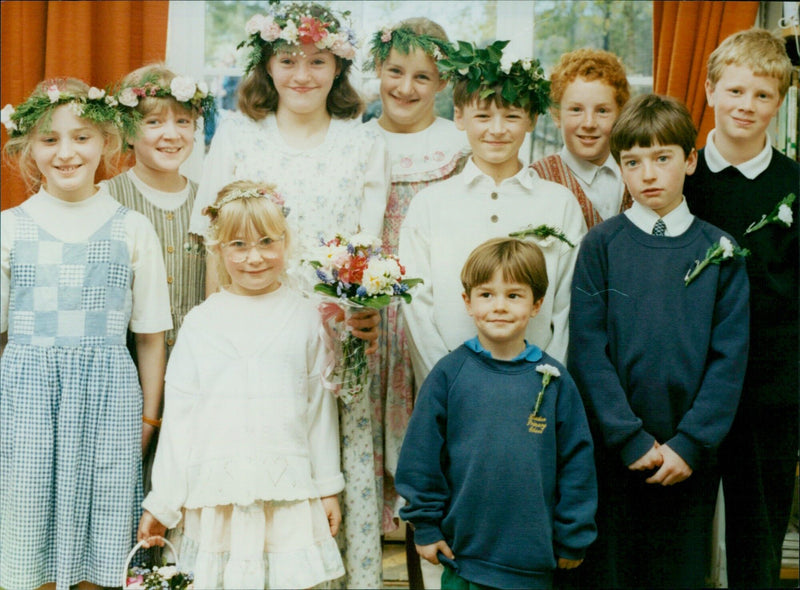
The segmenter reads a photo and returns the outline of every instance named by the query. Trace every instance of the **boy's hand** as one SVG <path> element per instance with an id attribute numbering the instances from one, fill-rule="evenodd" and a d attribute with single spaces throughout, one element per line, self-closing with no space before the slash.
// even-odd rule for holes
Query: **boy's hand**
<path id="1" fill-rule="evenodd" d="M 162 524 L 148 511 L 144 509 L 139 525 L 137 533 L 137 541 L 145 541 L 143 547 L 148 548 L 154 545 L 164 546 L 163 539 L 151 539 L 151 537 L 164 537 L 166 533 L 166 527 Z"/>
<path id="2" fill-rule="evenodd" d="M 333 495 L 326 497 L 322 497 L 321 501 L 326 513 L 328 519 L 331 535 L 335 537 L 337 533 L 342 520 L 342 517 L 337 495 Z"/>
<path id="3" fill-rule="evenodd" d="M 693 472 L 690 466 L 676 453 L 666 445 L 661 445 L 659 449 L 663 457 L 663 463 L 658 471 L 645 481 L 648 483 L 656 483 L 665 486 L 672 485 L 686 480 Z"/>
<path id="4" fill-rule="evenodd" d="M 653 447 L 648 452 L 633 463 L 628 466 L 628 470 L 652 470 L 661 466 L 664 460 L 661 452 L 659 443 L 656 440 Z"/>
<path id="5" fill-rule="evenodd" d="M 378 340 L 380 332 L 379 327 L 381 320 L 379 312 L 374 309 L 366 309 L 352 313 L 347 320 L 347 324 L 351 327 L 353 335 L 369 343 L 365 353 L 369 354 L 374 353 L 378 347 Z"/>
<path id="6" fill-rule="evenodd" d="M 557 567 L 560 569 L 573 569 L 577 567 L 582 563 L 583 559 L 574 560 L 565 558 L 558 558 Z"/>
<path id="7" fill-rule="evenodd" d="M 429 562 L 436 565 L 440 564 L 438 557 L 438 553 L 440 552 L 450 559 L 455 559 L 452 551 L 444 540 L 440 540 L 433 544 L 427 545 L 422 545 L 416 544 L 415 546 L 418 554 L 423 558 Z"/>

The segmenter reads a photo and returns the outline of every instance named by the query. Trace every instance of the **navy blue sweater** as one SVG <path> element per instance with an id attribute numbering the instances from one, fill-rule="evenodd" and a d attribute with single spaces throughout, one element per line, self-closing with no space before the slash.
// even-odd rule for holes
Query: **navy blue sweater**
<path id="1" fill-rule="evenodd" d="M 719 265 L 710 265 L 686 287 L 683 278 L 695 260 L 702 260 L 710 246 L 726 233 L 697 218 L 683 235 L 675 237 L 656 237 L 639 230 L 623 213 L 591 229 L 582 241 L 573 278 L 570 318 L 569 368 L 583 396 L 588 414 L 605 447 L 618 452 L 625 466 L 635 462 L 653 446 L 654 440 L 665 443 L 695 469 L 716 450 L 731 426 L 741 392 L 748 351 L 748 307 L 749 285 L 744 262 L 739 258 L 730 259 Z"/>
<path id="2" fill-rule="evenodd" d="M 510 362 L 497 361 L 474 352 L 462 345 L 437 363 L 421 388 L 401 451 L 396 476 L 397 491 L 409 502 L 399 513 L 415 527 L 415 543 L 425 545 L 444 539 L 454 552 L 455 562 L 439 558 L 456 568 L 460 576 L 475 583 L 500 588 L 550 588 L 557 557 L 580 559 L 596 536 L 594 520 L 597 496 L 591 437 L 582 403 L 574 382 L 562 365 L 544 353 L 541 362 L 516 361 Z M 543 363 L 557 367 L 562 375 L 553 378 L 547 387 L 538 414 L 545 420 L 532 428 L 527 424 L 542 384 L 542 375 L 535 368 Z"/>
<path id="3" fill-rule="evenodd" d="M 743 246 L 751 250 L 752 254 L 747 260 L 747 269 L 753 289 L 751 293 L 751 334 L 749 360 L 742 400 L 742 409 L 746 411 L 755 406 L 771 406 L 776 410 L 796 415 L 800 388 L 800 193 L 800 164 L 791 160 L 773 148 L 772 158 L 767 169 L 754 179 L 748 179 L 732 166 L 715 173 L 708 169 L 703 149 L 699 152 L 697 169 L 693 175 L 687 177 L 684 191 L 691 210 L 699 217 L 729 232 Z M 770 213 L 778 202 L 792 191 L 798 198 L 792 206 L 794 223 L 789 227 L 779 224 L 771 224 L 745 237 L 744 232 L 750 223 L 760 220 L 761 216 Z"/>

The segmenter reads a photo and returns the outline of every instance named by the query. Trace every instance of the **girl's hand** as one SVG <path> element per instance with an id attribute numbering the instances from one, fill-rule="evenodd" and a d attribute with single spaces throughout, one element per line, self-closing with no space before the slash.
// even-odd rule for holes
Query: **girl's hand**
<path id="1" fill-rule="evenodd" d="M 645 480 L 648 483 L 655 483 L 663 486 L 667 486 L 682 482 L 692 475 L 693 470 L 678 454 L 665 444 L 660 446 L 660 451 L 663 457 L 663 462 L 659 470 L 649 478 Z"/>
<path id="2" fill-rule="evenodd" d="M 342 519 L 341 512 L 338 500 L 338 496 L 333 495 L 321 498 L 322 505 L 325 510 L 328 519 L 331 535 L 335 537 L 338 532 Z"/>
<path id="3" fill-rule="evenodd" d="M 427 545 L 415 545 L 417 553 L 427 561 L 433 564 L 438 565 L 440 562 L 438 558 L 438 553 L 441 552 L 446 557 L 450 559 L 455 559 L 454 555 L 451 549 L 443 539 L 435 543 Z"/>
<path id="4" fill-rule="evenodd" d="M 164 546 L 163 539 L 155 539 L 149 540 L 153 537 L 164 537 L 166 533 L 166 527 L 157 520 L 149 511 L 145 510 L 141 517 L 137 533 L 137 541 L 145 541 L 143 547 L 148 548 L 154 545 Z"/>
<path id="5" fill-rule="evenodd" d="M 664 460 L 661 452 L 659 443 L 656 440 L 653 447 L 648 452 L 633 463 L 628 466 L 628 470 L 650 470 L 655 469 L 661 466 Z"/>
<path id="6" fill-rule="evenodd" d="M 361 339 L 370 343 L 365 352 L 370 355 L 377 350 L 380 331 L 379 326 L 381 321 L 379 312 L 374 309 L 364 309 L 351 314 L 346 323 L 352 328 L 352 334 Z"/>

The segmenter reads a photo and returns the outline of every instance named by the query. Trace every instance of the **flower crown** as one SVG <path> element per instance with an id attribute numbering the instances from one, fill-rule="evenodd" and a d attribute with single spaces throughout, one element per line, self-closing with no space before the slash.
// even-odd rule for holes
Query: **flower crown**
<path id="1" fill-rule="evenodd" d="M 414 49 L 419 48 L 436 62 L 447 57 L 451 50 L 451 45 L 443 39 L 425 34 L 418 34 L 409 28 L 402 26 L 398 28 L 384 28 L 378 31 L 373 35 L 370 46 L 370 51 L 373 61 L 366 64 L 367 68 L 374 68 L 376 64 L 383 64 L 388 58 L 392 48 L 405 55 L 409 54 Z"/>
<path id="2" fill-rule="evenodd" d="M 550 104 L 550 82 L 545 78 L 543 70 L 537 59 L 516 59 L 508 54 L 504 55 L 503 50 L 510 41 L 497 41 L 482 50 L 470 43 L 459 40 L 446 57 L 437 63 L 443 78 L 455 81 L 467 80 L 467 94 L 479 91 L 479 100 L 484 100 L 494 95 L 496 86 L 502 86 L 501 97 L 509 103 L 525 109 L 529 112 L 541 114 L 545 113 Z"/>
<path id="3" fill-rule="evenodd" d="M 279 207 L 283 216 L 287 217 L 290 210 L 285 204 L 284 198 L 275 189 L 274 185 L 262 185 L 257 188 L 241 189 L 234 189 L 217 203 L 206 207 L 201 212 L 210 218 L 213 224 L 217 219 L 221 208 L 230 202 L 241 199 L 254 198 L 266 198 Z"/>
<path id="4" fill-rule="evenodd" d="M 91 87 L 86 96 L 78 95 L 60 90 L 58 81 L 54 81 L 38 89 L 25 101 L 15 108 L 8 103 L 0 112 L 0 121 L 6 128 L 12 138 L 24 136 L 40 123 L 44 125 L 43 129 L 48 129 L 53 110 L 59 106 L 69 103 L 76 116 L 90 121 L 96 124 L 113 123 L 125 136 L 136 133 L 140 117 L 140 113 L 120 111 L 115 97 L 102 89 Z"/>
<path id="5" fill-rule="evenodd" d="M 157 75 L 151 74 L 141 78 L 139 86 L 124 86 L 118 89 L 114 96 L 121 106 L 128 108 L 122 110 L 134 109 L 138 106 L 139 100 L 150 97 L 157 98 L 172 98 L 186 108 L 193 111 L 199 116 L 203 116 L 206 121 L 213 120 L 216 112 L 216 103 L 205 82 L 201 81 L 196 83 L 191 77 L 175 76 L 171 81 L 169 87 L 159 84 Z"/>
<path id="6" fill-rule="evenodd" d="M 263 61 L 263 48 L 271 45 L 275 51 L 297 50 L 301 45 L 312 44 L 318 48 L 331 51 L 336 56 L 352 61 L 356 54 L 357 39 L 352 29 L 339 23 L 349 16 L 349 10 L 338 16 L 332 11 L 313 3 L 294 3 L 283 9 L 270 9 L 269 14 L 256 14 L 245 24 L 245 31 L 250 37 L 238 44 L 237 49 L 247 46 L 251 47 L 247 62 L 245 76 Z M 312 15 L 312 11 L 321 13 L 322 18 Z"/>

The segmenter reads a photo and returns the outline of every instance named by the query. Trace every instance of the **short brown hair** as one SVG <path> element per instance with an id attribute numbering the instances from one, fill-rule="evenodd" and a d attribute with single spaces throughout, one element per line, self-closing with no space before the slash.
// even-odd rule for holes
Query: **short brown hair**
<path id="1" fill-rule="evenodd" d="M 554 68 L 550 76 L 551 85 L 550 94 L 554 109 L 558 109 L 564 93 L 567 86 L 579 77 L 591 81 L 598 80 L 608 85 L 614 90 L 615 102 L 620 109 L 626 104 L 630 97 L 630 88 L 623 65 L 619 57 L 609 51 L 587 48 L 583 48 L 563 54 Z"/>
<path id="2" fill-rule="evenodd" d="M 514 238 L 494 238 L 482 243 L 471 252 L 461 271 L 461 283 L 468 297 L 473 289 L 490 281 L 496 270 L 501 269 L 504 281 L 530 285 L 534 301 L 538 301 L 545 296 L 548 286 L 547 270 L 543 253 L 535 243 Z"/>
<path id="3" fill-rule="evenodd" d="M 790 85 L 793 66 L 786 52 L 786 47 L 784 42 L 781 38 L 767 30 L 758 28 L 752 28 L 748 30 L 738 32 L 728 37 L 710 54 L 707 64 L 707 79 L 712 85 L 716 85 L 722 75 L 725 68 L 730 65 L 736 65 L 749 68 L 755 75 L 772 77 L 777 79 L 781 98 L 785 96 Z"/>
<path id="4" fill-rule="evenodd" d="M 481 94 L 486 92 L 487 87 L 481 86 L 472 92 L 467 92 L 468 79 L 459 79 L 453 85 L 453 101 L 454 107 L 461 109 L 474 104 L 480 106 L 493 103 L 499 108 L 523 108 L 518 104 L 513 104 L 502 97 L 503 84 L 496 85 L 493 89 L 493 93 L 487 98 L 481 98 Z M 533 122 L 538 115 L 536 101 L 531 101 L 526 109 Z"/>
<path id="5" fill-rule="evenodd" d="M 685 105 L 672 97 L 650 94 L 633 98 L 623 109 L 613 126 L 610 137 L 610 151 L 618 163 L 620 152 L 636 146 L 649 147 L 656 143 L 663 146 L 670 145 L 679 145 L 687 158 L 695 147 L 697 131 L 690 114 Z"/>

